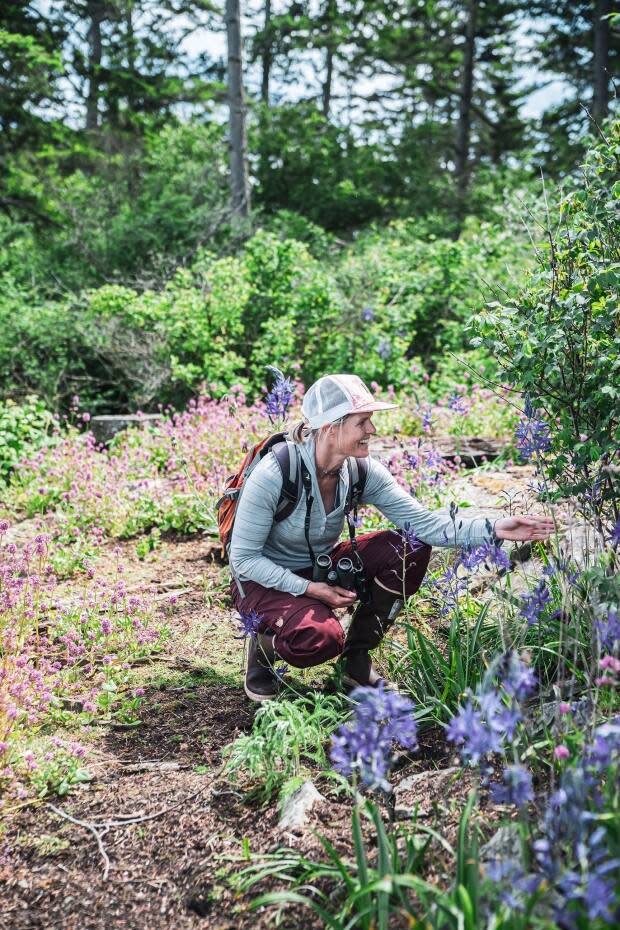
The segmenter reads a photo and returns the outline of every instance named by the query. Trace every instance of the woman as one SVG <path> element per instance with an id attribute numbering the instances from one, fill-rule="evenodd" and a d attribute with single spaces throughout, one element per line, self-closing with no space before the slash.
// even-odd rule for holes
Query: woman
<path id="1" fill-rule="evenodd" d="M 306 419 L 288 432 L 311 480 L 311 508 L 303 494 L 291 513 L 279 523 L 274 518 L 282 486 L 282 473 L 272 451 L 249 474 L 237 506 L 230 551 L 233 602 L 238 611 L 255 611 L 262 617 L 257 636 L 250 639 L 244 685 L 247 696 L 254 701 L 270 700 L 277 692 L 277 680 L 272 668 L 278 656 L 294 667 L 314 666 L 342 654 L 345 686 L 377 685 L 380 679 L 373 667 L 368 652 L 377 646 L 402 606 L 403 599 L 419 589 L 428 565 L 432 546 L 475 546 L 489 540 L 489 522 L 483 517 L 458 520 L 458 530 L 448 515 L 427 511 L 398 485 L 387 469 L 369 456 L 368 443 L 375 430 L 372 413 L 397 406 L 376 400 L 360 379 L 354 375 L 329 375 L 321 378 L 306 392 L 301 410 Z M 312 555 L 330 554 L 334 566 L 341 557 L 352 555 L 352 542 L 337 543 L 343 528 L 350 477 L 347 458 L 369 459 L 361 503 L 374 505 L 400 529 L 407 528 L 407 541 L 395 530 L 371 532 L 356 540 L 372 598 L 356 606 L 347 637 L 333 610 L 353 606 L 358 595 L 340 586 L 313 580 Z M 494 520 L 493 533 L 498 540 L 545 540 L 553 530 L 551 518 L 518 516 Z M 305 525 L 309 508 L 309 526 Z"/>

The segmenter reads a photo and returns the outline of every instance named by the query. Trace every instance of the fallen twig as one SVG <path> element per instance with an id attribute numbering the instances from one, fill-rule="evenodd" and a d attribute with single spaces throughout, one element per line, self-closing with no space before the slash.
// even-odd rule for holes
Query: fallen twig
<path id="1" fill-rule="evenodd" d="M 104 864 L 103 881 L 107 880 L 110 866 L 110 861 L 103 844 L 102 835 L 94 825 L 86 821 L 79 820 L 64 812 L 53 805 L 48 803 L 46 806 L 54 812 L 58 816 L 74 824 L 82 827 L 90 831 L 95 837 Z M 107 832 L 109 828 L 105 828 L 103 835 Z"/>
<path id="2" fill-rule="evenodd" d="M 74 824 L 89 830 L 95 836 L 101 856 L 104 862 L 103 880 L 107 880 L 110 865 L 110 861 L 104 846 L 102 838 L 111 829 L 118 827 L 124 827 L 153 820 L 205 794 L 213 788 L 221 776 L 226 766 L 226 761 L 216 771 L 210 782 L 193 793 L 182 798 L 178 801 L 151 814 L 137 816 L 133 814 L 124 815 L 120 814 L 114 819 L 110 819 L 97 823 L 79 820 L 48 803 L 45 805 L 60 817 Z"/>

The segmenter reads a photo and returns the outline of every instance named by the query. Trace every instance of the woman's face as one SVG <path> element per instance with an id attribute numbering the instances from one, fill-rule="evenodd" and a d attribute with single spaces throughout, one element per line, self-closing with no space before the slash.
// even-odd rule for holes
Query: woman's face
<path id="1" fill-rule="evenodd" d="M 364 413 L 348 415 L 340 426 L 336 426 L 329 432 L 334 441 L 334 451 L 341 455 L 359 457 L 363 457 L 369 455 L 369 438 L 377 432 L 372 420 L 372 414 Z"/>

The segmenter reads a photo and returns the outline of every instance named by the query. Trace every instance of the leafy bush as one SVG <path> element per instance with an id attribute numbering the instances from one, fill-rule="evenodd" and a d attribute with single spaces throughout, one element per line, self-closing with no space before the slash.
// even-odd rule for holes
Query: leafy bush
<path id="1" fill-rule="evenodd" d="M 586 505 L 617 505 L 619 491 L 613 473 L 620 446 L 620 215 L 620 120 L 608 127 L 606 139 L 591 150 L 578 185 L 554 208 L 554 216 L 549 218 L 548 247 L 539 253 L 539 270 L 513 299 L 492 303 L 471 319 L 471 326 L 478 334 L 472 342 L 493 354 L 509 382 L 532 397 L 532 407 L 542 409 L 553 427 L 549 439 L 551 447 L 547 475 L 560 483 L 560 493 L 565 496 L 579 494 Z"/>
<path id="2" fill-rule="evenodd" d="M 31 396 L 26 399 L 24 403 L 18 404 L 11 400 L 0 401 L 0 479 L 6 479 L 22 457 L 29 452 L 35 450 L 45 443 L 55 422 L 52 415 L 38 398 Z"/>

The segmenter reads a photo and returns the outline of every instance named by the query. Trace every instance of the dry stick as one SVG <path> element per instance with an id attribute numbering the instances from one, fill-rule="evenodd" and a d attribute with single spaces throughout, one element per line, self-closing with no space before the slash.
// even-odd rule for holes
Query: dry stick
<path id="1" fill-rule="evenodd" d="M 45 805 L 54 812 L 58 816 L 74 824 L 82 827 L 90 831 L 95 837 L 102 858 L 104 863 L 103 881 L 107 880 L 110 866 L 110 861 L 104 846 L 101 833 L 97 830 L 95 826 L 88 822 L 79 820 L 65 813 L 53 805 L 49 803 Z"/>
<path id="2" fill-rule="evenodd" d="M 67 820 L 92 832 L 96 839 L 98 847 L 104 863 L 103 881 L 107 880 L 110 867 L 110 861 L 104 846 L 102 838 L 112 827 L 123 827 L 152 820 L 204 794 L 215 785 L 225 769 L 226 763 L 225 761 L 216 772 L 215 776 L 209 784 L 190 795 L 184 797 L 174 804 L 161 809 L 152 814 L 138 817 L 131 815 L 117 815 L 122 819 L 104 821 L 95 825 L 89 822 L 80 820 L 65 813 L 53 805 L 48 803 L 45 805 L 60 817 Z M 104 828 L 103 833 L 99 832 L 98 828 Z"/>

